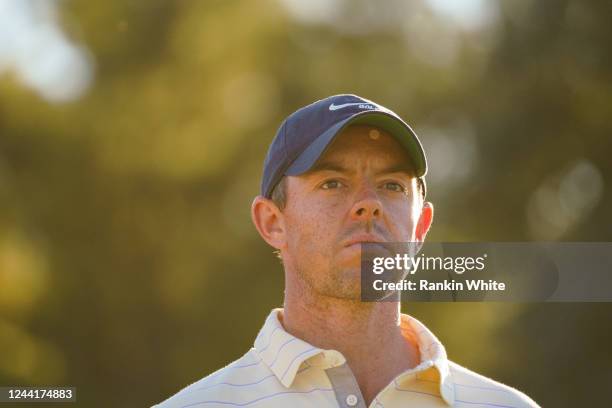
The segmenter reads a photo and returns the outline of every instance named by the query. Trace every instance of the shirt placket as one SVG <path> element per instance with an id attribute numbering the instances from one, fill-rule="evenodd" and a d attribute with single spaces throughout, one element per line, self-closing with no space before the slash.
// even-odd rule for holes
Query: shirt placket
<path id="1" fill-rule="evenodd" d="M 328 378 L 332 385 L 339 407 L 344 408 L 367 408 L 363 397 L 356 380 L 350 368 L 347 363 L 335 367 L 329 368 L 325 370 Z"/>

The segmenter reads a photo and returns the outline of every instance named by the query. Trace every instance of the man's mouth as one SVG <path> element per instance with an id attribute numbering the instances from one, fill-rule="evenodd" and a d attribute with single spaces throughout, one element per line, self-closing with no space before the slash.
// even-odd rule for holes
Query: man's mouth
<path id="1" fill-rule="evenodd" d="M 381 237 L 377 235 L 371 234 L 360 234 L 351 238 L 345 242 L 345 247 L 349 247 L 353 245 L 356 245 L 372 243 L 383 243 L 387 241 Z"/>

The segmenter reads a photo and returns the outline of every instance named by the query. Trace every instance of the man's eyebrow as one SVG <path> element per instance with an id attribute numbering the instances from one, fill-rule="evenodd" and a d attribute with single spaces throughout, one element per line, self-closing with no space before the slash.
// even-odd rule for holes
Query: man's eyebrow
<path id="1" fill-rule="evenodd" d="M 404 173 L 410 176 L 414 176 L 415 172 L 414 168 L 411 164 L 407 163 L 402 163 L 397 165 L 391 166 L 380 171 L 379 174 L 401 173 Z"/>

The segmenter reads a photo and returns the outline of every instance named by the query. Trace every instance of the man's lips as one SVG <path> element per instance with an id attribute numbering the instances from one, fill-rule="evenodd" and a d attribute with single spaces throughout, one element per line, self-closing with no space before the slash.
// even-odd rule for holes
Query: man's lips
<path id="1" fill-rule="evenodd" d="M 361 234 L 350 238 L 350 239 L 345 242 L 344 246 L 347 247 L 354 245 L 360 244 L 373 243 L 382 243 L 386 242 L 386 240 L 376 235 L 370 234 Z"/>

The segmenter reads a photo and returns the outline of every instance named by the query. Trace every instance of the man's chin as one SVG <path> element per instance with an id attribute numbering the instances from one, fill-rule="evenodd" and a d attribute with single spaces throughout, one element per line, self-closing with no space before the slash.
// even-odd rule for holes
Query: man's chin
<path id="1" fill-rule="evenodd" d="M 331 272 L 331 278 L 327 283 L 324 288 L 322 288 L 327 296 L 340 299 L 353 300 L 361 300 L 361 273 L 358 261 L 356 265 L 347 266 L 340 268 L 335 268 Z"/>

